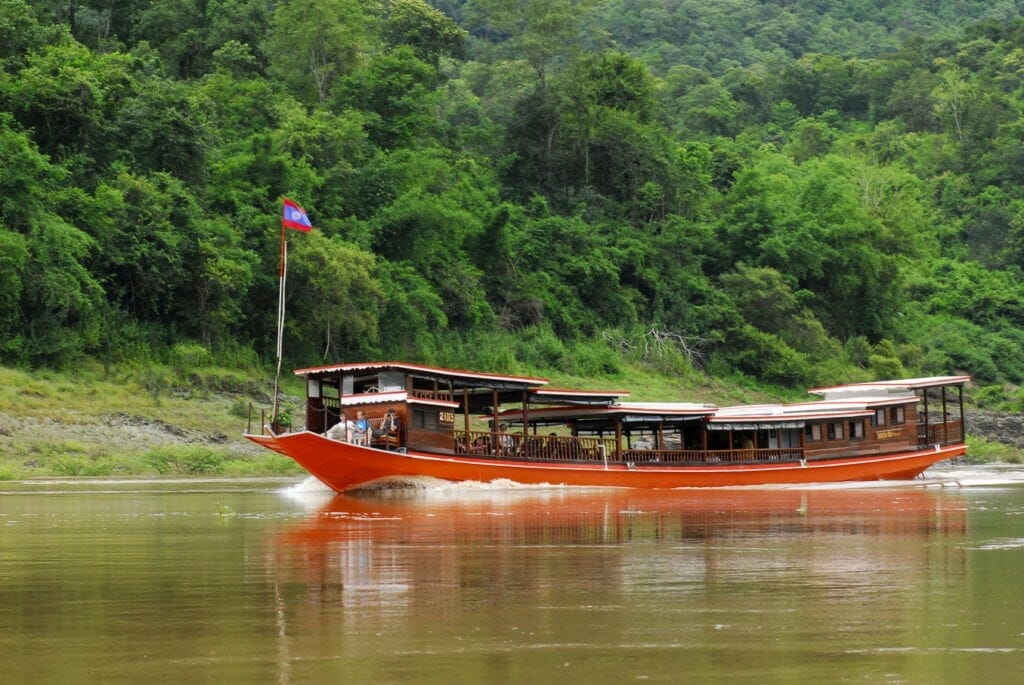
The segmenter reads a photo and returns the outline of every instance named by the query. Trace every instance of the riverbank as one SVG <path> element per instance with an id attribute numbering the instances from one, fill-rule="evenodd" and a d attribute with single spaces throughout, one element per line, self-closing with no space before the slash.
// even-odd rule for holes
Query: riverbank
<path id="1" fill-rule="evenodd" d="M 242 437 L 247 428 L 249 406 L 254 408 L 253 430 L 258 430 L 259 408 L 269 406 L 269 391 L 244 374 L 221 370 L 181 373 L 171 369 L 119 369 L 114 371 L 86 366 L 73 376 L 49 371 L 31 372 L 0 368 L 0 479 L 8 480 L 42 476 L 119 476 L 216 474 L 221 475 L 288 475 L 302 472 L 291 460 L 259 448 Z"/>
<path id="2" fill-rule="evenodd" d="M 271 382 L 256 379 L 260 374 L 212 368 L 184 370 L 158 367 L 109 369 L 86 365 L 71 374 L 46 371 L 28 372 L 0 367 L 0 481 L 45 476 L 233 475 L 256 476 L 296 475 L 303 472 L 289 458 L 261 449 L 241 436 L 247 430 L 259 431 L 261 407 L 269 415 Z M 968 463 L 1024 463 L 1024 416 L 973 410 L 967 414 Z M 284 377 L 285 407 L 293 410 L 301 405 L 302 382 Z M 749 399 L 728 396 L 728 389 L 719 388 L 706 400 L 724 403 Z"/>

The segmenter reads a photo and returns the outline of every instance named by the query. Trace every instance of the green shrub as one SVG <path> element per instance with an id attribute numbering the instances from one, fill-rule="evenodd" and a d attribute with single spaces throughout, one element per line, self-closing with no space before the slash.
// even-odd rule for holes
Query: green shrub
<path id="1" fill-rule="evenodd" d="M 229 411 L 230 414 L 238 418 L 245 419 L 249 417 L 250 412 L 251 402 L 243 398 L 237 398 L 232 401 Z"/>
<path id="2" fill-rule="evenodd" d="M 1015 447 L 976 436 L 967 435 L 966 440 L 968 448 L 963 460 L 967 464 L 1002 463 L 1016 464 L 1021 462 L 1024 457 L 1024 451 Z"/>
<path id="3" fill-rule="evenodd" d="M 900 360 L 896 358 L 877 354 L 871 354 L 869 358 L 869 362 L 872 369 L 879 379 L 898 379 L 905 376 L 904 368 Z"/>
<path id="4" fill-rule="evenodd" d="M 188 342 L 181 342 L 174 345 L 171 351 L 171 363 L 179 373 L 187 372 L 194 369 L 207 367 L 213 364 L 213 356 L 210 351 L 203 346 L 196 343 Z"/>
<path id="5" fill-rule="evenodd" d="M 54 461 L 51 468 L 54 474 L 65 476 L 78 476 L 95 477 L 112 475 L 113 471 L 111 463 L 101 460 L 96 460 L 75 456 L 61 456 Z"/>
<path id="6" fill-rule="evenodd" d="M 0 463 L 0 481 L 9 481 L 18 480 L 23 477 L 23 469 L 16 464 L 10 463 Z"/>
<path id="7" fill-rule="evenodd" d="M 615 376 L 621 372 L 621 359 L 604 341 L 598 340 L 579 342 L 570 345 L 565 357 L 565 371 L 584 378 Z"/>
<path id="8" fill-rule="evenodd" d="M 227 460 L 223 465 L 223 471 L 225 475 L 236 476 L 252 476 L 287 475 L 304 473 L 303 469 L 291 459 L 282 455 L 271 453 L 253 458 L 246 458 Z"/>
<path id="9" fill-rule="evenodd" d="M 974 398 L 979 407 L 989 409 L 995 408 L 1000 406 L 1007 401 L 1007 396 L 1005 388 L 1001 385 L 987 385 L 978 388 L 974 394 Z"/>
<path id="10" fill-rule="evenodd" d="M 203 474 L 219 472 L 222 467 L 222 459 L 215 451 L 207 447 L 199 446 L 177 446 L 154 449 L 144 456 L 143 461 L 159 474 Z"/>

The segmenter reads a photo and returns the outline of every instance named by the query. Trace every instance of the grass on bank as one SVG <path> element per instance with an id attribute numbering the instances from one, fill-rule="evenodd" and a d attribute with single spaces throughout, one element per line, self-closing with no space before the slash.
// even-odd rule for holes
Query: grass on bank
<path id="1" fill-rule="evenodd" d="M 1011 464 L 1019 464 L 1024 463 L 1024 451 L 1011 445 L 992 441 L 978 436 L 966 435 L 967 453 L 962 459 L 963 463 L 972 464 L 1002 463 Z"/>
<path id="2" fill-rule="evenodd" d="M 248 373 L 213 367 L 188 369 L 152 365 L 143 367 L 124 366 L 105 370 L 100 365 L 86 363 L 71 372 L 44 370 L 31 372 L 0 367 L 0 481 L 45 476 L 125 476 L 198 475 L 252 476 L 298 475 L 303 472 L 292 460 L 253 445 L 241 436 L 247 428 L 249 404 L 255 408 L 252 431 L 259 431 L 259 408 L 268 409 L 273 382 Z M 285 394 L 302 391 L 299 379 L 283 379 Z"/>

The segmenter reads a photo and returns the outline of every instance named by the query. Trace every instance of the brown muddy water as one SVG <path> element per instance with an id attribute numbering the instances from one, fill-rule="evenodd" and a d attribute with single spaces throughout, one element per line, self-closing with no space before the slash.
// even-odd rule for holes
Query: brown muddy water
<path id="1" fill-rule="evenodd" d="M 998 683 L 1021 682 L 1024 665 L 1024 469 L 955 467 L 904 483 L 812 488 L 643 491 L 427 482 L 337 497 L 312 480 L 64 480 L 0 483 L 0 653 L 4 683 L 629 683 Z"/>

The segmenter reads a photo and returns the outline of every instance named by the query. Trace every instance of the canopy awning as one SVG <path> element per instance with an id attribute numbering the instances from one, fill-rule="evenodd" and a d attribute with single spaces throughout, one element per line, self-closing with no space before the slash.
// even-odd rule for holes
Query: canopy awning
<path id="1" fill-rule="evenodd" d="M 707 426 L 708 430 L 729 431 L 773 430 L 784 429 L 801 429 L 805 427 L 806 422 L 802 420 L 796 420 L 792 421 L 774 421 L 769 423 L 751 422 L 709 422 Z"/>

